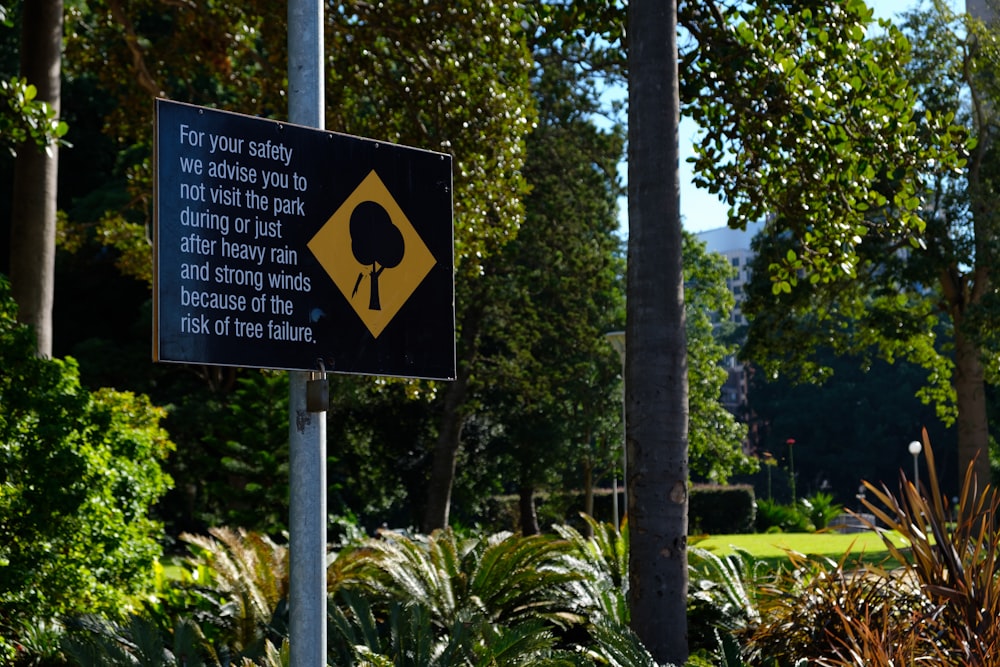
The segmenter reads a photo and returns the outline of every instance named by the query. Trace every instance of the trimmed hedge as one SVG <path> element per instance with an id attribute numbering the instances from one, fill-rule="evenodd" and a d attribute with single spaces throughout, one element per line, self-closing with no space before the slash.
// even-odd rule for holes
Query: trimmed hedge
<path id="1" fill-rule="evenodd" d="M 756 505 L 754 489 L 751 485 L 693 485 L 691 489 L 689 509 L 689 534 L 709 533 L 714 534 L 741 534 L 754 532 L 756 513 Z"/>

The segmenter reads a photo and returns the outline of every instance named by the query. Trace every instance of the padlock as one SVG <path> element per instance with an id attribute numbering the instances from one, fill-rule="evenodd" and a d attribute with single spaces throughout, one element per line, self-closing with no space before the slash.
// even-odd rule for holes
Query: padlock
<path id="1" fill-rule="evenodd" d="M 329 385 L 325 374 L 318 378 L 307 380 L 306 387 L 306 407 L 309 412 L 327 412 L 329 405 Z"/>

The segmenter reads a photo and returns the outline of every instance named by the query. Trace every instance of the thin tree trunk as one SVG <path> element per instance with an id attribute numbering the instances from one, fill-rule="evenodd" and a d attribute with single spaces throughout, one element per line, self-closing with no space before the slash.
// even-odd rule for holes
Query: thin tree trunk
<path id="1" fill-rule="evenodd" d="M 629 465 L 627 489 L 631 549 L 629 560 L 631 625 L 658 663 L 686 664 L 688 656 L 686 605 L 687 596 L 688 418 L 687 375 L 678 161 L 679 96 L 677 54 L 677 0 L 634 0 L 629 3 L 629 221 L 626 350 L 626 434 Z"/>
<path id="2" fill-rule="evenodd" d="M 536 535 L 541 533 L 534 499 L 534 487 L 527 483 L 521 483 L 519 490 L 519 511 L 520 517 L 519 519 L 521 535 Z"/>
<path id="3" fill-rule="evenodd" d="M 485 300 L 480 293 L 469 299 L 470 304 L 464 312 L 459 345 L 461 356 L 458 364 L 456 380 L 447 385 L 438 436 L 433 455 L 422 528 L 425 533 L 447 527 L 449 522 L 451 496 L 461 443 L 461 437 L 466 415 L 466 404 L 468 399 L 472 370 L 477 354 L 479 336 L 485 311 L 484 306 Z"/>
<path id="4" fill-rule="evenodd" d="M 19 308 L 19 320 L 33 328 L 36 336 L 38 356 L 48 357 L 52 356 L 52 312 L 54 297 L 54 282 L 58 148 L 53 144 L 46 153 L 30 143 L 20 146 L 15 163 L 12 205 L 10 251 L 10 276 L 13 296 Z M 21 73 L 37 90 L 37 100 L 49 102 L 59 114 L 63 12 L 63 0 L 34 0 L 22 3 Z"/>
<path id="5" fill-rule="evenodd" d="M 428 533 L 447 527 L 449 522 L 451 492 L 456 471 L 458 454 L 461 444 L 461 434 L 464 423 L 464 416 L 460 407 L 465 404 L 468 392 L 469 372 L 467 365 L 460 365 L 456 380 L 448 385 L 446 390 L 440 430 L 433 454 L 431 472 L 428 484 L 428 493 L 422 526 L 423 532 Z"/>

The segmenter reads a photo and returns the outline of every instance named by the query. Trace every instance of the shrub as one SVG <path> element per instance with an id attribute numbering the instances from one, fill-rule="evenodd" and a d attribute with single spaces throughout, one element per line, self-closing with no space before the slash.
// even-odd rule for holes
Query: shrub
<path id="1" fill-rule="evenodd" d="M 165 413 L 142 396 L 105 389 L 91 393 L 81 387 L 75 361 L 36 358 L 33 337 L 27 328 L 17 323 L 7 281 L 0 275 L 0 420 L 0 635 L 14 634 L 13 623 L 87 611 L 123 612 L 145 584 L 160 553 L 160 526 L 150 515 L 149 509 L 171 483 L 159 465 L 173 446 L 159 423 Z"/>
<path id="2" fill-rule="evenodd" d="M 758 499 L 756 505 L 756 524 L 757 532 L 813 532 L 815 527 L 799 505 L 785 505 L 766 499 Z"/>
<path id="3" fill-rule="evenodd" d="M 886 640 L 905 648 L 913 648 L 902 638 L 912 636 L 912 627 L 926 620 L 926 608 L 917 590 L 878 568 L 863 569 L 845 568 L 848 553 L 838 561 L 821 558 L 811 558 L 789 553 L 791 567 L 778 573 L 772 582 L 758 588 L 760 623 L 754 627 L 748 627 L 741 635 L 745 642 L 745 654 L 749 664 L 796 665 L 802 660 L 811 665 L 836 655 L 842 639 L 849 636 L 846 626 L 860 617 L 886 623 L 881 629 Z M 903 660 L 895 664 L 912 664 L 912 660 Z"/>
<path id="4" fill-rule="evenodd" d="M 996 664 L 1000 651 L 1000 595 L 1000 532 L 997 528 L 1000 517 L 1000 494 L 991 486 L 977 490 L 973 464 L 967 470 L 959 497 L 966 500 L 953 509 L 941 492 L 932 448 L 925 429 L 923 436 L 929 479 L 926 488 L 917 489 L 901 472 L 898 495 L 893 496 L 885 486 L 880 489 L 865 483 L 873 497 L 865 499 L 864 504 L 888 529 L 897 531 L 911 544 L 907 552 L 885 539 L 889 552 L 903 563 L 907 577 L 918 583 L 927 605 L 933 608 L 937 622 L 920 628 L 922 637 L 938 633 L 936 645 L 949 654 L 958 657 L 960 664 L 979 665 Z"/>

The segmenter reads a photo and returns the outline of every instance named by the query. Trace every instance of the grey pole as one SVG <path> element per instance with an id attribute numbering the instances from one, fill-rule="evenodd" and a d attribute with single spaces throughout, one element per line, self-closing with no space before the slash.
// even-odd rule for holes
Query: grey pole
<path id="1" fill-rule="evenodd" d="M 614 331 L 605 334 L 607 339 L 620 355 L 621 365 L 621 376 L 623 385 L 622 406 L 623 440 L 622 464 L 623 472 L 623 483 L 622 487 L 623 503 L 623 515 L 627 515 L 628 509 L 628 459 L 626 435 L 626 413 L 625 388 L 626 354 L 625 331 Z M 615 514 L 616 530 L 619 526 L 619 517 L 616 503 Z M 617 501 L 617 489 L 614 489 L 616 501 Z"/>
<path id="2" fill-rule="evenodd" d="M 922 450 L 922 444 L 918 441 L 911 441 L 908 446 L 908 452 L 913 456 L 913 481 L 916 488 L 919 492 L 919 472 L 918 457 Z"/>
<path id="3" fill-rule="evenodd" d="M 290 590 L 289 594 L 290 634 L 290 664 L 294 667 L 321 667 L 326 666 L 327 624 L 326 569 L 326 406 L 307 405 L 307 389 L 311 374 L 293 370 L 290 374 L 290 474 Z M 323 6 L 321 0 L 288 0 L 288 37 L 289 121 L 295 124 L 323 129 L 325 100 L 323 56 Z"/>

